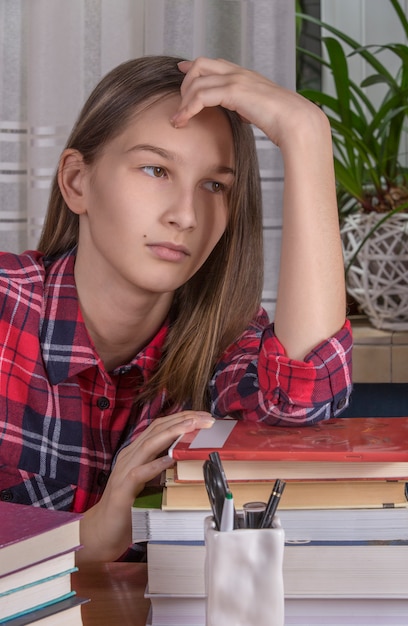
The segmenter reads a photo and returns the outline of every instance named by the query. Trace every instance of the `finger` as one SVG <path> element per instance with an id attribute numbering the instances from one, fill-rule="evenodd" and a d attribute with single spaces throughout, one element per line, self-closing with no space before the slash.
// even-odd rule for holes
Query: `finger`
<path id="1" fill-rule="evenodd" d="M 209 413 L 201 411 L 197 412 L 193 411 L 184 411 L 179 413 L 160 417 L 153 421 L 145 431 L 140 435 L 140 439 L 147 438 L 151 436 L 157 436 L 158 433 L 181 428 L 180 435 L 184 428 L 185 432 L 200 428 L 209 428 L 214 424 L 215 420 L 213 416 Z"/>
<path id="2" fill-rule="evenodd" d="M 163 456 L 133 468 L 129 472 L 128 477 L 131 487 L 133 496 L 137 495 L 144 487 L 146 483 L 152 480 L 161 474 L 165 470 L 173 466 L 175 461 L 168 456 Z"/>
<path id="3" fill-rule="evenodd" d="M 206 411 L 185 410 L 179 412 L 168 415 L 162 416 L 153 421 L 149 427 L 160 426 L 164 424 L 168 424 L 180 422 L 185 421 L 189 419 L 193 419 L 203 425 L 207 423 L 211 425 L 214 423 L 215 419 L 212 414 Z"/>
<path id="4" fill-rule="evenodd" d="M 198 77 L 218 74 L 223 75 L 242 71 L 242 67 L 223 59 L 213 59 L 206 57 L 199 57 L 193 61 L 183 61 L 178 63 L 178 67 L 186 76 L 182 85 L 182 91 L 187 89 L 192 82 Z"/>
<path id="5" fill-rule="evenodd" d="M 180 70 L 182 72 L 185 74 L 187 74 L 188 70 L 192 67 L 193 63 L 194 62 L 189 60 L 185 60 L 178 63 L 177 62 L 177 66 Z"/>
<path id="6" fill-rule="evenodd" d="M 179 110 L 171 120 L 172 124 L 176 127 L 181 127 L 186 125 L 189 119 L 198 114 L 203 108 L 221 105 L 235 111 L 232 100 L 228 96 L 228 90 L 245 70 L 234 64 L 223 60 L 215 60 L 202 57 L 193 62 L 185 61 L 178 64 L 179 69 L 186 73 L 180 90 L 182 98 Z"/>
<path id="7" fill-rule="evenodd" d="M 143 432 L 143 446 L 149 456 L 155 456 L 167 448 L 182 434 L 202 428 L 211 428 L 216 420 L 209 414 L 201 414 L 189 413 L 173 416 L 169 419 L 163 418 L 159 418 L 147 429 Z"/>
<path id="8" fill-rule="evenodd" d="M 233 86 L 232 80 L 227 83 L 225 77 L 210 76 L 208 77 L 201 77 L 196 80 L 189 89 L 182 97 L 180 107 L 170 121 L 175 128 L 181 128 L 187 125 L 188 121 L 207 107 L 211 107 L 222 106 L 230 110 L 236 110 L 233 100 L 228 95 L 228 89 Z"/>
<path id="9" fill-rule="evenodd" d="M 186 411 L 174 415 L 158 418 L 141 433 L 138 438 L 120 452 L 120 457 L 122 462 L 132 462 L 136 455 L 140 465 L 155 458 L 165 450 L 182 434 L 201 428 L 209 428 L 214 424 L 215 420 L 209 413 L 203 412 Z"/>

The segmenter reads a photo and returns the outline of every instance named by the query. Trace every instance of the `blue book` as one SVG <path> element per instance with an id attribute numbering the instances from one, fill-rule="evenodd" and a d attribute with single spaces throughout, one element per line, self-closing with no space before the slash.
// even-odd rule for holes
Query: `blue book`
<path id="1" fill-rule="evenodd" d="M 10 590 L 0 594 L 0 624 L 7 622 L 10 618 L 18 617 L 26 612 L 38 609 L 67 598 L 76 594 L 71 589 L 71 574 L 76 568 L 63 572 Z"/>

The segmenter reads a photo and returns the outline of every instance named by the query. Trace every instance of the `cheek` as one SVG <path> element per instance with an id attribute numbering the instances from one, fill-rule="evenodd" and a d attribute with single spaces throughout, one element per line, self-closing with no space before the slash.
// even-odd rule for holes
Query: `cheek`
<path id="1" fill-rule="evenodd" d="M 226 217 L 217 216 L 217 218 L 215 218 L 208 223 L 208 228 L 204 231 L 202 241 L 202 253 L 203 257 L 207 258 L 209 257 L 219 241 L 222 237 L 225 231 L 227 225 L 227 221 Z"/>
<path id="2" fill-rule="evenodd" d="M 212 236 L 216 242 L 221 238 L 225 231 L 228 223 L 228 209 L 224 209 L 221 211 L 217 212 L 212 221 L 212 224 L 210 224 L 212 233 Z"/>

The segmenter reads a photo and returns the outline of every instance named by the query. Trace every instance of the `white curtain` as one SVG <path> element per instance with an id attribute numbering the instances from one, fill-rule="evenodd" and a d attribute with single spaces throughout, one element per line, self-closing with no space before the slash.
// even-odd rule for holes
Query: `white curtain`
<path id="1" fill-rule="evenodd" d="M 87 95 L 105 73 L 124 60 L 141 55 L 166 53 L 191 58 L 202 55 L 223 57 L 258 71 L 291 88 L 295 87 L 295 39 L 294 0 L 0 0 L 0 249 L 17 252 L 36 247 L 46 208 L 51 178 L 70 129 Z M 282 166 L 279 153 L 260 133 L 256 132 L 264 199 L 265 251 L 265 276 L 264 305 L 273 316 L 276 295 L 281 225 Z"/>

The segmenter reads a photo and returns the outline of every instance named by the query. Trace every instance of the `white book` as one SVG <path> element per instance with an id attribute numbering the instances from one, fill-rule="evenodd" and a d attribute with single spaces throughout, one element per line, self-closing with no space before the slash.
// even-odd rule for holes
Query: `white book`
<path id="1" fill-rule="evenodd" d="M 401 508 L 355 509 L 350 508 L 340 509 L 303 509 L 279 510 L 279 518 L 284 529 L 286 541 L 382 541 L 399 540 L 408 541 L 408 507 Z M 132 542 L 169 540 L 204 541 L 204 518 L 210 514 L 210 510 L 191 510 L 187 511 L 140 508 L 132 507 Z"/>
<path id="2" fill-rule="evenodd" d="M 332 597 L 357 598 L 391 598 L 408 600 L 408 545 L 376 544 L 346 544 L 339 542 L 322 544 L 313 543 L 286 545 L 284 550 L 283 571 L 285 597 L 290 598 Z M 205 549 L 204 542 L 149 542 L 147 546 L 148 585 L 151 593 L 205 594 L 204 575 Z"/>
<path id="3" fill-rule="evenodd" d="M 285 626 L 406 626 L 408 622 L 408 602 L 403 599 L 332 599 L 311 599 L 305 600 L 285 599 Z M 147 626 L 205 626 L 205 605 L 206 599 L 204 595 L 192 595 L 188 596 L 159 594 L 151 594 L 147 588 L 145 595 L 151 602 L 151 609 Z"/>

